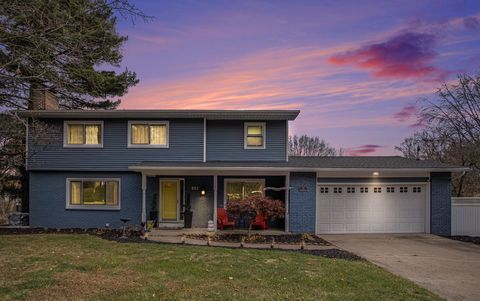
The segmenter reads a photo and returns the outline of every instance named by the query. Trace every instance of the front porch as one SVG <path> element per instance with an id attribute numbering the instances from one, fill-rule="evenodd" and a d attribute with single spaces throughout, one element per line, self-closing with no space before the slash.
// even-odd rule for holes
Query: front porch
<path id="1" fill-rule="evenodd" d="M 288 189 L 286 189 L 289 178 L 288 174 L 277 174 L 226 172 L 215 174 L 199 174 L 194 172 L 154 171 L 142 172 L 142 201 L 141 222 L 153 228 L 157 231 L 167 231 L 173 235 L 190 232 L 206 232 L 210 224 L 213 231 L 217 231 L 217 213 L 219 208 L 225 208 L 228 200 L 243 198 L 253 194 L 262 195 L 281 201 L 285 207 L 285 219 L 269 220 L 268 225 L 268 230 L 261 230 L 275 233 L 279 232 L 283 233 L 288 232 Z M 226 232 L 230 231 L 240 233 L 248 231 L 250 220 L 245 218 L 237 218 L 234 229 L 229 228 Z"/>

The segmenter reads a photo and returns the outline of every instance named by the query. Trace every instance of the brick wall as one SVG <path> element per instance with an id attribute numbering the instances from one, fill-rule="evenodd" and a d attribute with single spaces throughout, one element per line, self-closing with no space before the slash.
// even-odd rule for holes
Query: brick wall
<path id="1" fill-rule="evenodd" d="M 302 233 L 307 232 L 311 233 L 315 232 L 316 208 L 316 173 L 299 172 L 290 173 L 290 186 L 293 188 L 290 190 L 289 207 L 289 213 L 290 231 L 296 233 Z"/>
<path id="2" fill-rule="evenodd" d="M 432 172 L 430 176 L 431 180 L 431 233 L 438 235 L 450 235 L 451 231 L 451 173 Z"/>

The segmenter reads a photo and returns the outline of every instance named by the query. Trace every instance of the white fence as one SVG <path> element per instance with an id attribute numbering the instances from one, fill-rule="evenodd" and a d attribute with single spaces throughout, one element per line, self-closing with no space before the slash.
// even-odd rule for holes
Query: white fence
<path id="1" fill-rule="evenodd" d="M 452 235 L 461 235 L 476 236 L 480 236 L 480 197 L 452 197 L 452 224 L 451 231 Z"/>

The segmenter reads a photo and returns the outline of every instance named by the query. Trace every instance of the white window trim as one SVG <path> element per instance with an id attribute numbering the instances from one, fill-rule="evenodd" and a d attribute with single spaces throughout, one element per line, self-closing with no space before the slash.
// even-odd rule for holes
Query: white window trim
<path id="1" fill-rule="evenodd" d="M 140 120 L 142 121 L 129 120 L 128 123 L 128 129 L 127 142 L 128 148 L 169 148 L 169 121 L 154 121 Z M 141 144 L 132 144 L 131 141 L 131 128 L 133 124 L 137 124 L 156 125 L 165 125 L 166 127 L 166 144 L 164 145 Z"/>
<path id="2" fill-rule="evenodd" d="M 231 182 L 235 183 L 236 182 L 261 182 L 263 186 L 264 189 L 265 187 L 265 178 L 226 178 L 224 179 L 223 208 L 226 208 L 227 196 L 227 184 Z M 265 191 L 266 190 L 262 189 L 262 196 L 265 196 Z"/>
<path id="3" fill-rule="evenodd" d="M 121 210 L 121 178 L 66 178 L 66 209 L 83 210 Z M 74 205 L 70 204 L 70 186 L 71 188 L 70 182 L 73 181 L 118 181 L 118 205 L 114 206 L 110 205 Z"/>
<path id="4" fill-rule="evenodd" d="M 266 147 L 266 140 L 267 142 L 266 135 L 266 123 L 264 122 L 245 122 L 244 125 L 244 149 L 265 149 Z M 262 146 L 248 146 L 247 143 L 247 127 L 249 126 L 261 126 L 262 128 L 263 143 Z"/>
<path id="5" fill-rule="evenodd" d="M 80 120 L 76 120 L 74 121 L 64 121 L 63 136 L 63 147 L 66 148 L 103 148 L 104 138 L 104 122 L 102 121 L 98 121 L 86 120 L 88 121 Z M 91 124 L 95 124 L 100 125 L 101 129 L 101 143 L 96 145 L 90 144 L 68 144 L 68 125 L 74 125 L 76 124 L 84 125 Z"/>

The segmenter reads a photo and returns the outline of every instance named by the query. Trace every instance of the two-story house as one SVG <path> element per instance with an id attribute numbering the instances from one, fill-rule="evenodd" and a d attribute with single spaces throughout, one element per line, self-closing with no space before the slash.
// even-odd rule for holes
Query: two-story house
<path id="1" fill-rule="evenodd" d="M 227 201 L 255 194 L 269 195 L 284 202 L 286 210 L 285 221 L 276 221 L 275 226 L 291 232 L 342 233 L 425 233 L 450 234 L 450 189 L 451 173 L 466 169 L 435 162 L 414 160 L 397 157 L 291 157 L 287 150 L 289 122 L 294 121 L 300 112 L 295 110 L 120 110 L 102 111 L 30 110 L 17 113 L 23 117 L 43 121 L 50 129 L 44 133 L 28 133 L 28 156 L 30 223 L 33 227 L 65 228 L 119 227 L 121 218 L 129 218 L 133 224 L 139 225 L 149 219 L 156 219 L 160 227 L 183 227 L 183 211 L 188 201 L 193 212 L 193 227 L 206 228 L 209 220 L 216 221 L 217 209 L 224 207 Z M 44 142 L 33 135 L 49 137 Z"/>

